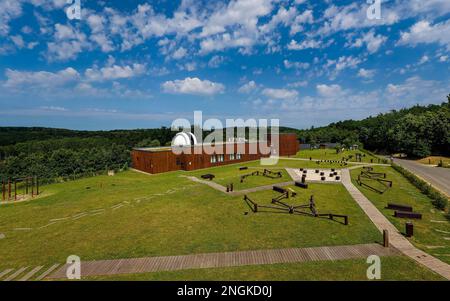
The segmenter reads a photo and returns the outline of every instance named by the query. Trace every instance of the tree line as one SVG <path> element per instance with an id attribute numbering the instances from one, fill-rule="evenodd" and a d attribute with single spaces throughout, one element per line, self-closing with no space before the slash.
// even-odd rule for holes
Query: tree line
<path id="1" fill-rule="evenodd" d="M 357 121 L 353 120 L 347 120 L 329 124 L 328 126 L 303 130 L 297 132 L 301 142 L 314 144 L 324 142 L 335 142 L 350 145 L 356 143 L 362 143 L 365 148 L 374 152 L 390 154 L 395 153 L 404 153 L 411 157 L 425 157 L 433 154 L 450 155 L 450 94 L 447 102 L 438 105 L 421 106 L 417 105 L 408 109 L 395 110 L 372 117 Z"/>

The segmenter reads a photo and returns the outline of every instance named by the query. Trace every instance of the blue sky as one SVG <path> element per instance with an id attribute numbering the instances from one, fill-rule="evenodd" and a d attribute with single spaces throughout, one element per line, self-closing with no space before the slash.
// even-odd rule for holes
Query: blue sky
<path id="1" fill-rule="evenodd" d="M 381 19 L 368 19 L 366 1 L 249 0 L 215 1 L 186 0 L 182 1 L 93 1 L 81 0 L 81 20 L 69 19 L 66 14 L 67 0 L 0 0 L 0 126 L 43 126 L 84 129 L 148 128 L 169 125 L 176 118 L 193 118 L 193 110 L 202 110 L 205 118 L 279 118 L 282 125 L 300 128 L 323 125 L 343 119 L 357 119 L 416 104 L 442 103 L 450 91 L 450 0 L 386 0 L 381 2 Z"/>

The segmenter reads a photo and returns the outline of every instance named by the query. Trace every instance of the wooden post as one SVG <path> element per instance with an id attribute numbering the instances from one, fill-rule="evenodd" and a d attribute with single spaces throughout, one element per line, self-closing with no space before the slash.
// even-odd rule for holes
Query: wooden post
<path id="1" fill-rule="evenodd" d="M 35 178 L 31 177 L 31 183 L 32 191 L 31 194 L 33 198 L 34 196 L 34 179 Z"/>
<path id="2" fill-rule="evenodd" d="M 17 201 L 17 180 L 14 180 L 14 200 Z"/>
<path id="3" fill-rule="evenodd" d="M 39 195 L 39 181 L 37 175 L 36 178 L 36 195 Z"/>
<path id="4" fill-rule="evenodd" d="M 8 200 L 10 200 L 11 196 L 11 181 L 12 180 L 8 179 Z"/>
<path id="5" fill-rule="evenodd" d="M 25 183 L 26 187 L 26 195 L 28 195 L 28 183 L 29 179 L 27 176 L 25 181 L 26 185 Z"/>
<path id="6" fill-rule="evenodd" d="M 385 247 L 389 247 L 389 235 L 388 230 L 383 230 L 383 246 Z"/>
<path id="7" fill-rule="evenodd" d="M 5 201 L 6 191 L 5 192 L 6 188 L 6 187 L 4 179 L 2 179 L 2 201 Z"/>

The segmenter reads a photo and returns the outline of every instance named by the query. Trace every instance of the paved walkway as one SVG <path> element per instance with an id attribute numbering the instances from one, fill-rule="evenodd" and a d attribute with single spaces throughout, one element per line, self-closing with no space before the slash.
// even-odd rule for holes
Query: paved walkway
<path id="1" fill-rule="evenodd" d="M 351 181 L 350 173 L 348 169 L 344 169 L 342 172 L 342 182 L 348 191 L 358 204 L 379 230 L 379 231 L 388 230 L 389 234 L 389 240 L 392 246 L 393 246 L 405 255 L 411 258 L 420 264 L 425 266 L 430 269 L 449 280 L 450 280 L 450 265 L 449 265 L 434 257 L 418 249 L 411 244 L 397 229 L 359 190 L 355 187 Z"/>
<path id="2" fill-rule="evenodd" d="M 414 161 L 408 160 L 398 159 L 394 159 L 394 163 L 395 163 L 403 167 L 430 184 L 434 187 L 450 197 L 450 168 L 444 168 L 436 167 L 419 163 Z"/>
<path id="3" fill-rule="evenodd" d="M 27 267 L 23 267 L 16 269 L 6 269 L 0 272 L 0 280 L 5 281 L 22 281 L 37 280 L 41 280 L 48 276 L 51 273 L 55 271 L 57 267 L 61 266 L 61 264 L 54 264 L 46 269 L 41 274 L 37 274 L 45 267 L 43 266 L 38 266 L 33 268 Z"/>
<path id="4" fill-rule="evenodd" d="M 275 249 L 267 250 L 212 253 L 188 255 L 123 259 L 91 261 L 81 263 L 81 277 L 142 273 L 191 269 L 215 268 L 270 264 L 330 260 L 337 260 L 359 258 L 366 258 L 371 255 L 386 256 L 399 255 L 398 251 L 393 248 L 385 248 L 378 244 L 365 244 L 361 245 L 334 246 L 326 247 L 304 248 Z M 65 264 L 47 279 L 61 279 L 66 277 L 67 266 Z"/>

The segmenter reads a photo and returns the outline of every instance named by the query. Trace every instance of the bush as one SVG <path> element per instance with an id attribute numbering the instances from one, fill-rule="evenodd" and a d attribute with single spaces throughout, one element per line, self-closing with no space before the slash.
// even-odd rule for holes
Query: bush
<path id="1" fill-rule="evenodd" d="M 448 205 L 448 199 L 438 191 L 424 181 L 420 179 L 416 176 L 410 172 L 400 166 L 396 164 L 392 164 L 393 168 L 404 176 L 410 182 L 424 194 L 428 196 L 432 201 L 433 206 L 440 210 L 445 210 Z M 450 215 L 450 211 L 447 215 Z"/>

